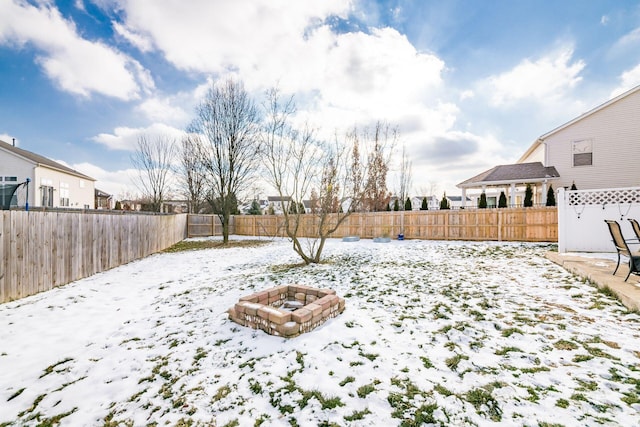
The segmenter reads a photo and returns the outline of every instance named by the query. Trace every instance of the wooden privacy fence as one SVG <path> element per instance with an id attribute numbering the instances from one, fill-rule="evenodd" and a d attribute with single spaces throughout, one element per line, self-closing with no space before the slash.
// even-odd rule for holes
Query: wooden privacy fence
<path id="1" fill-rule="evenodd" d="M 142 215 L 53 212 L 0 211 L 0 302 L 7 302 L 50 289 L 138 259 L 164 249 L 186 238 L 187 215 Z"/>
<path id="2" fill-rule="evenodd" d="M 557 211 L 555 207 L 532 207 L 524 208 L 451 210 L 394 212 L 356 213 L 349 216 L 331 237 L 358 236 L 362 238 L 371 238 L 386 235 L 395 237 L 402 231 L 406 239 L 445 240 L 480 240 L 546 242 L 558 242 L 558 228 Z M 240 235 L 265 236 L 284 236 L 284 219 L 282 215 L 234 216 L 234 233 Z M 303 215 L 303 222 L 299 236 L 315 236 L 317 219 L 312 215 Z"/>
<path id="3" fill-rule="evenodd" d="M 188 237 L 201 237 L 222 235 L 222 225 L 218 215 L 189 214 L 187 224 L 187 233 Z M 235 218 L 231 216 L 230 225 L 230 234 L 234 234 L 234 226 Z"/>

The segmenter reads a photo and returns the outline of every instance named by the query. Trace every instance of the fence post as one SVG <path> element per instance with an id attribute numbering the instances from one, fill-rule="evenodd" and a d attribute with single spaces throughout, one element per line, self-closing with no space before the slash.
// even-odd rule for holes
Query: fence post
<path id="1" fill-rule="evenodd" d="M 565 188 L 559 188 L 558 191 L 557 205 L 558 223 L 558 253 L 566 253 L 566 213 L 567 209 L 566 192 Z"/>

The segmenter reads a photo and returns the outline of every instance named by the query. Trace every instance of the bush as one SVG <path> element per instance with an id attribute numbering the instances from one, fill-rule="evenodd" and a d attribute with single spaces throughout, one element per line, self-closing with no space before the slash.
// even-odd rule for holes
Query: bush
<path id="1" fill-rule="evenodd" d="M 422 204 L 420 210 L 428 210 L 428 202 L 427 197 L 424 197 L 422 201 Z"/>
<path id="2" fill-rule="evenodd" d="M 408 196 L 405 202 L 404 209 L 406 211 L 411 211 L 412 209 L 412 205 L 411 201 L 409 197 Z"/>
<path id="3" fill-rule="evenodd" d="M 554 191 L 552 186 L 551 184 L 547 192 L 546 206 L 556 206 L 555 192 Z"/>
<path id="4" fill-rule="evenodd" d="M 394 203 L 394 207 L 393 209 L 394 211 L 398 211 L 400 210 L 399 203 L 398 199 L 396 199 Z"/>
<path id="5" fill-rule="evenodd" d="M 254 199 L 252 202 L 250 209 L 248 210 L 248 214 L 251 215 L 262 215 L 262 210 L 261 212 L 260 206 L 258 201 Z"/>
<path id="6" fill-rule="evenodd" d="M 449 201 L 446 197 L 446 193 L 445 193 L 440 203 L 440 209 L 450 209 L 450 206 Z"/>
<path id="7" fill-rule="evenodd" d="M 485 192 L 483 191 L 480 196 L 479 200 L 478 201 L 478 208 L 483 209 L 487 208 L 487 201 Z"/>
<path id="8" fill-rule="evenodd" d="M 524 207 L 529 207 L 533 206 L 533 192 L 530 184 L 527 184 L 525 192 Z"/>
<path id="9" fill-rule="evenodd" d="M 507 206 L 507 200 L 504 191 L 501 191 L 499 198 L 498 207 L 501 208 L 506 208 Z"/>

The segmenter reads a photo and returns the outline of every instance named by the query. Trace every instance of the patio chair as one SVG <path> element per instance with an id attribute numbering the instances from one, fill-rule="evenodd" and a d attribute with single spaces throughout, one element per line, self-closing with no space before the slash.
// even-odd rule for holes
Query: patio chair
<path id="1" fill-rule="evenodd" d="M 631 251 L 627 243 L 622 234 L 620 226 L 616 221 L 610 220 L 604 220 L 607 224 L 615 246 L 617 251 L 618 259 L 616 268 L 612 274 L 615 275 L 620 265 L 620 255 L 626 256 L 629 260 L 629 271 L 625 279 L 627 281 L 631 273 L 638 275 L 640 275 L 640 253 Z"/>
<path id="2" fill-rule="evenodd" d="M 628 218 L 632 226 L 632 228 L 636 236 L 636 242 L 637 240 L 639 244 L 640 242 L 640 225 L 636 219 L 634 219 Z"/>

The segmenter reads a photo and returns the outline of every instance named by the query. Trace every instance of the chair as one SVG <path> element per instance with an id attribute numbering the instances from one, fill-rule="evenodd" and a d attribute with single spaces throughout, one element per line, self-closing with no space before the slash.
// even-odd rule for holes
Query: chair
<path id="1" fill-rule="evenodd" d="M 638 275 L 640 275 L 640 253 L 631 251 L 622 234 L 620 226 L 616 221 L 610 220 L 604 220 L 607 224 L 615 246 L 617 251 L 618 259 L 617 266 L 613 273 L 615 275 L 620 265 L 620 256 L 623 255 L 629 258 L 629 271 L 625 279 L 627 281 L 631 273 Z"/>
<path id="2" fill-rule="evenodd" d="M 636 236 L 636 240 L 640 243 L 640 225 L 636 219 L 634 219 L 628 218 L 632 226 L 632 228 Z"/>

